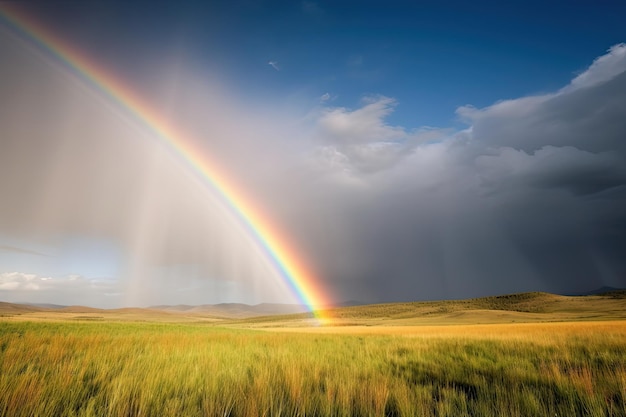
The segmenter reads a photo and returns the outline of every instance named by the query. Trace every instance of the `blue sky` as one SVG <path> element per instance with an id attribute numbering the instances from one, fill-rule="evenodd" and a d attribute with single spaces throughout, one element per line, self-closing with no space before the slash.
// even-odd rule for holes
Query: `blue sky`
<path id="1" fill-rule="evenodd" d="M 393 2 L 235 1 L 222 4 L 203 2 L 133 2 L 132 6 L 117 2 L 56 5 L 34 11 L 87 50 L 97 51 L 100 58 L 135 76 L 138 83 L 147 66 L 166 57 L 182 60 L 227 79 L 232 87 L 248 98 L 259 97 L 277 106 L 308 106 L 327 93 L 341 106 L 356 107 L 363 95 L 382 95 L 395 98 L 399 104 L 389 122 L 411 128 L 425 125 L 443 127 L 456 123 L 455 109 L 466 104 L 483 107 L 499 100 L 554 90 L 585 69 L 589 61 L 624 39 L 623 16 L 626 12 L 626 5 L 620 2 Z M 280 72 L 266 64 L 277 62 Z"/>
<path id="2" fill-rule="evenodd" d="M 372 2 L 368 1 L 96 2 L 30 2 L 21 3 L 27 14 L 120 79 L 168 119 L 194 137 L 197 147 L 219 161 L 250 199 L 268 215 L 315 270 L 330 299 L 373 302 L 470 297 L 520 291 L 581 292 L 603 286 L 626 287 L 626 216 L 626 122 L 622 114 L 626 101 L 626 2 Z M 0 199 L 0 300 L 90 304 L 105 306 L 224 302 L 294 302 L 258 250 L 204 186 L 132 121 L 131 116 L 6 26 L 0 30 L 0 107 Z"/>

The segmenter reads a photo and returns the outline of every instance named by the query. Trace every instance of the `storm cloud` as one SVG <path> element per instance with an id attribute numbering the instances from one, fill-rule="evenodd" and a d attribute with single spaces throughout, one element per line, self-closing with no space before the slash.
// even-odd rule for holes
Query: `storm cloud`
<path id="1" fill-rule="evenodd" d="M 468 125 L 467 129 L 446 135 L 443 129 L 433 130 L 440 137 L 411 144 L 406 129 L 384 125 L 384 118 L 391 110 L 390 99 L 381 98 L 351 112 L 341 109 L 328 110 L 320 119 L 321 128 L 328 129 L 328 116 L 335 116 L 334 135 L 324 136 L 334 144 L 323 143 L 321 165 L 334 166 L 333 191 L 324 188 L 316 206 L 332 204 L 325 215 L 350 232 L 350 241 L 328 251 L 344 254 L 337 271 L 326 272 L 325 276 L 335 276 L 347 296 L 355 281 L 362 283 L 360 297 L 376 300 L 461 297 L 516 291 L 538 290 L 573 293 L 603 286 L 624 287 L 626 276 L 626 140 L 626 44 L 615 45 L 566 86 L 553 93 L 502 101 L 481 109 L 465 105 L 456 112 Z M 376 173 L 363 169 L 363 153 L 355 152 L 350 146 L 366 146 L 368 161 L 385 161 Z M 389 159 L 388 143 L 404 151 Z M 361 135 L 362 126 L 374 126 Z M 350 118 L 359 119 L 352 130 Z"/>

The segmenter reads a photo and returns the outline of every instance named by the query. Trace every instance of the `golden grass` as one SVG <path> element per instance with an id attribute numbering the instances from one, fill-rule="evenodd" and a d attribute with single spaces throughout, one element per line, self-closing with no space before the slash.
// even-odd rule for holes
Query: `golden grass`
<path id="1" fill-rule="evenodd" d="M 272 332 L 327 334 L 362 335 L 388 335 L 410 337 L 447 337 L 481 339 L 523 339 L 537 341 L 545 338 L 556 342 L 559 338 L 563 338 L 603 333 L 626 339 L 626 320 L 608 321 L 519 323 L 478 324 L 466 325 L 453 324 L 449 325 L 436 325 L 404 326 L 400 325 L 384 326 L 322 326 L 300 327 L 270 327 L 260 328 L 260 330 Z"/>
<path id="2" fill-rule="evenodd" d="M 255 331 L 221 328 L 204 324 L 132 323 L 87 320 L 63 322 L 6 319 L 0 320 L 0 416 L 394 416 L 626 416 L 626 321 L 476 325 L 424 326 L 281 328 L 276 331 Z"/>

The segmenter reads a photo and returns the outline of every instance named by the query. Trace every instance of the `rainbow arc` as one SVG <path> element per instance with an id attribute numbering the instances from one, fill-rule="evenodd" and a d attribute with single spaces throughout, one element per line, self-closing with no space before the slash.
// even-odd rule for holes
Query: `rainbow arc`
<path id="1" fill-rule="evenodd" d="M 57 62 L 73 72 L 87 85 L 109 101 L 115 104 L 150 133 L 154 137 L 183 160 L 188 167 L 202 178 L 207 186 L 220 196 L 224 204 L 242 223 L 250 236 L 254 239 L 298 299 L 310 309 L 318 319 L 327 320 L 327 315 L 319 307 L 329 305 L 327 296 L 311 268 L 306 265 L 284 234 L 279 231 L 253 202 L 248 199 L 241 190 L 206 152 L 200 150 L 183 130 L 167 123 L 163 117 L 144 99 L 137 94 L 131 87 L 115 76 L 102 65 L 55 34 L 33 18 L 22 11 L 8 5 L 1 5 L 0 10 L 0 17 L 19 37 L 30 42 Z"/>

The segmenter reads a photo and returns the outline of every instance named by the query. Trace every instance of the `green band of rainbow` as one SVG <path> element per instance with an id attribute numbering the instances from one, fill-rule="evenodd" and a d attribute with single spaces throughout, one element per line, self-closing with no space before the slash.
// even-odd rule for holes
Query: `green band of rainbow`
<path id="1" fill-rule="evenodd" d="M 140 124 L 164 145 L 185 161 L 189 168 L 201 177 L 209 188 L 217 192 L 225 204 L 236 216 L 265 253 L 293 292 L 318 318 L 323 319 L 316 308 L 328 305 L 327 298 L 315 276 L 300 258 L 284 236 L 276 230 L 268 220 L 242 193 L 233 182 L 229 181 L 224 171 L 202 151 L 189 138 L 182 130 L 170 125 L 144 100 L 135 93 L 131 88 L 100 65 L 43 26 L 32 17 L 17 9 L 3 4 L 0 8 L 0 19 L 21 38 L 30 42 L 79 76 L 86 84 L 130 115 L 134 121 Z"/>

